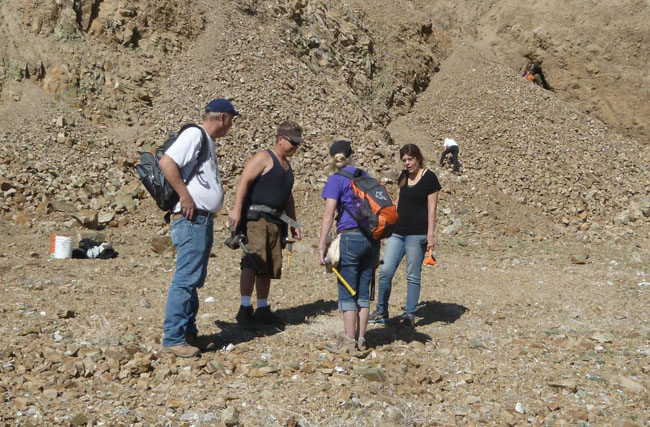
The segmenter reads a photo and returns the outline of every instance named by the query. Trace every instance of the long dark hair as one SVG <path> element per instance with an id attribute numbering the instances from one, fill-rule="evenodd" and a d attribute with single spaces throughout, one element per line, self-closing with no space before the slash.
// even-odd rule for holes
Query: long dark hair
<path id="1" fill-rule="evenodd" d="M 400 150 L 400 161 L 404 155 L 408 155 L 416 159 L 420 163 L 420 168 L 424 168 L 424 158 L 418 146 L 414 144 L 405 144 Z M 405 170 L 402 172 L 398 181 L 398 184 L 400 188 L 407 184 L 408 178 L 408 172 Z"/>

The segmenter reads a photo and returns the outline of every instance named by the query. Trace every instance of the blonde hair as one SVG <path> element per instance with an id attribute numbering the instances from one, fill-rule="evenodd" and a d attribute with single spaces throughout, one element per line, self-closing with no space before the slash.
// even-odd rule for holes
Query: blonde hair
<path id="1" fill-rule="evenodd" d="M 331 172 L 338 172 L 342 168 L 351 164 L 351 157 L 346 158 L 344 154 L 338 153 L 331 157 L 329 168 Z"/>

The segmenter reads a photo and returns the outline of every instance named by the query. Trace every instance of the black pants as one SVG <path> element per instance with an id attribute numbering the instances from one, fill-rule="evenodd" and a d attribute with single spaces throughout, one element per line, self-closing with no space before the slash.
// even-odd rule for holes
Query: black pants
<path id="1" fill-rule="evenodd" d="M 456 144 L 455 146 L 451 146 L 446 149 L 442 154 L 440 160 L 440 166 L 443 166 L 445 158 L 448 153 L 451 153 L 452 157 L 453 168 L 453 172 L 458 172 L 460 168 L 460 165 L 458 161 L 458 156 L 459 148 Z"/>

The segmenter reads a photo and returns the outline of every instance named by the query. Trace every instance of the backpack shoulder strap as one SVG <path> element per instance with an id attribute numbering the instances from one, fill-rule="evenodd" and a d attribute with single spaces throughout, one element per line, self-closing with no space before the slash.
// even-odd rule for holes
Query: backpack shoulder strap
<path id="1" fill-rule="evenodd" d="M 351 180 L 358 177 L 363 175 L 365 172 L 361 169 L 356 167 L 354 173 L 351 173 L 342 169 L 341 169 L 334 174 L 337 175 L 343 176 Z"/>
<path id="2" fill-rule="evenodd" d="M 197 162 L 190 173 L 185 181 L 185 184 L 189 183 L 190 181 L 195 175 L 198 169 L 202 163 L 206 161 L 209 153 L 209 148 L 207 142 L 207 135 L 204 129 L 200 126 L 196 124 L 192 123 L 191 124 L 187 124 L 181 127 L 178 134 L 179 135 L 185 130 L 193 127 L 198 128 L 201 132 L 201 137 L 200 148 L 199 153 L 197 157 Z"/>
<path id="3" fill-rule="evenodd" d="M 354 175 L 347 171 L 345 171 L 341 169 L 335 173 L 335 175 L 339 175 L 347 178 L 351 180 L 354 178 Z"/>

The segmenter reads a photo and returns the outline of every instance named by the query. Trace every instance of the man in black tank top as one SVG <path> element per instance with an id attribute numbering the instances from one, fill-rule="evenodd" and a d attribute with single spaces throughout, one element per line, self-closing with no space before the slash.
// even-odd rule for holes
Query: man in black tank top
<path id="1" fill-rule="evenodd" d="M 241 304 L 236 318 L 238 323 L 244 327 L 252 327 L 255 321 L 262 323 L 274 323 L 275 319 L 268 304 L 271 279 L 281 278 L 282 258 L 282 248 L 289 229 L 295 239 L 300 240 L 302 236 L 296 220 L 294 199 L 292 193 L 294 177 L 288 158 L 294 155 L 302 142 L 302 129 L 296 122 L 286 121 L 278 126 L 275 145 L 271 149 L 256 153 L 246 164 L 236 188 L 234 205 L 228 217 L 232 228 L 246 232 L 248 240 L 246 247 L 249 252 L 242 257 L 240 282 Z M 253 310 L 251 302 L 252 291 L 255 287 L 257 296 L 257 310 Z"/>

